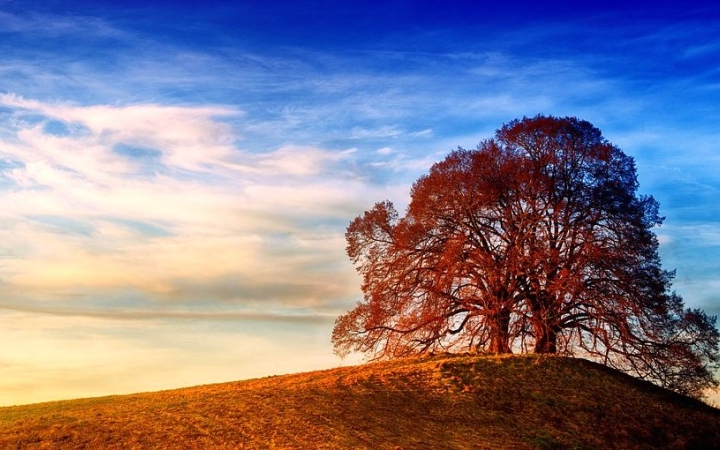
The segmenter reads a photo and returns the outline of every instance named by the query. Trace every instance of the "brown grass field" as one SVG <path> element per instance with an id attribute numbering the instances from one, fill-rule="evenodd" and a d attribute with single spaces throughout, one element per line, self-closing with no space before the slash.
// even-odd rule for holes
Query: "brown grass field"
<path id="1" fill-rule="evenodd" d="M 557 357 L 520 356 L 494 357 L 445 355 L 419 359 L 407 359 L 291 375 L 151 393 L 56 402 L 0 408 L 0 449 L 460 449 L 720 449 L 720 411 L 699 401 L 683 397 L 587 361 Z"/>

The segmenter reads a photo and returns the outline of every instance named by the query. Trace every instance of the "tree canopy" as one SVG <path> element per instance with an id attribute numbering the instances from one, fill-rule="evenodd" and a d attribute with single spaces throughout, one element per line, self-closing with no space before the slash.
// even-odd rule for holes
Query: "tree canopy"
<path id="1" fill-rule="evenodd" d="M 634 159 L 606 140 L 595 126 L 578 118 L 537 117 L 511 121 L 474 150 L 456 149 L 414 183 L 405 217 L 400 216 L 390 201 L 380 202 L 350 223 L 346 234 L 348 255 L 362 277 L 363 300 L 336 321 L 332 339 L 337 353 L 362 352 L 373 358 L 390 358 L 435 351 L 522 352 L 553 353 L 587 357 L 683 393 L 697 395 L 705 388 L 718 385 L 712 374 L 719 361 L 716 319 L 697 309 L 686 309 L 682 298 L 670 290 L 674 272 L 662 270 L 654 228 L 663 222 L 656 199 L 639 194 Z"/>

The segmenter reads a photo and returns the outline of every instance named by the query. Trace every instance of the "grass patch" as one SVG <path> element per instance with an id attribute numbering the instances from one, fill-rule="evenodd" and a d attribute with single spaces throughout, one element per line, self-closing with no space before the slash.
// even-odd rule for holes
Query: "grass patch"
<path id="1" fill-rule="evenodd" d="M 129 448 L 296 449 L 587 449 L 720 448 L 720 410 L 583 360 L 530 356 L 492 357 L 439 355 L 431 358 L 401 360 L 299 374 L 144 394 L 48 403 L 0 409 L 0 448 L 24 449 Z"/>

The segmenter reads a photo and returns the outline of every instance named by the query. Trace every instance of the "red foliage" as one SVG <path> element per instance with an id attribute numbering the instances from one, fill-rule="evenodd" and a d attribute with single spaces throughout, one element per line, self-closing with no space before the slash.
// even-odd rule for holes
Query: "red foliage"
<path id="1" fill-rule="evenodd" d="M 709 367 L 718 362 L 718 332 L 712 319 L 699 311 L 685 312 L 681 298 L 668 292 L 673 273 L 661 269 L 653 227 L 661 224 L 656 200 L 638 195 L 634 160 L 606 141 L 592 124 L 577 119 L 539 116 L 508 123 L 475 150 L 456 149 L 414 184 L 407 213 L 401 219 L 390 202 L 382 202 L 353 221 L 347 229 L 347 252 L 363 278 L 364 299 L 350 312 L 338 318 L 332 337 L 337 352 L 364 351 L 376 357 L 394 357 L 430 351 L 467 349 L 495 353 L 521 352 L 583 354 L 686 393 L 714 383 Z"/>

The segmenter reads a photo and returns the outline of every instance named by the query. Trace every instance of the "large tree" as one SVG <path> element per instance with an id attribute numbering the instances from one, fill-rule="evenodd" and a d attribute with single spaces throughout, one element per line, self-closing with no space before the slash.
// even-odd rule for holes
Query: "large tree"
<path id="1" fill-rule="evenodd" d="M 337 353 L 362 352 L 379 359 L 435 351 L 470 350 L 495 353 L 521 352 L 556 353 L 586 356 L 681 392 L 696 395 L 704 388 L 717 384 L 712 373 L 718 362 L 719 335 L 714 319 L 701 311 L 685 309 L 682 299 L 670 290 L 673 272 L 662 270 L 654 228 L 662 223 L 654 197 L 637 195 L 638 185 L 634 160 L 604 139 L 600 131 L 587 122 L 574 118 L 536 117 L 510 122 L 472 151 L 459 148 L 433 167 L 414 184 L 405 217 L 400 217 L 390 201 L 381 202 L 350 223 L 346 233 L 348 254 L 362 276 L 364 299 L 352 310 L 337 319 L 332 339 Z"/>

